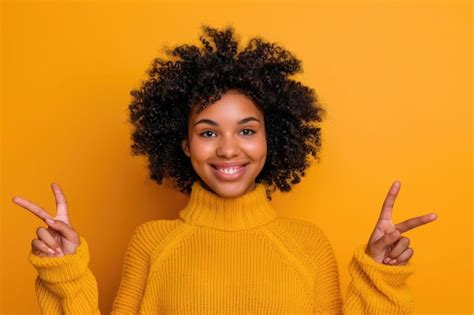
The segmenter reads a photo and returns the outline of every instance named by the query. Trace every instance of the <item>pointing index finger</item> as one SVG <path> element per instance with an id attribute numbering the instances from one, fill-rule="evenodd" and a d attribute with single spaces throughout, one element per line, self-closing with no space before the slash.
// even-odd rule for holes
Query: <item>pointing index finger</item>
<path id="1" fill-rule="evenodd" d="M 379 217 L 379 221 L 382 220 L 391 220 L 392 218 L 392 210 L 401 185 L 400 180 L 399 182 L 398 180 L 394 182 L 390 188 L 388 193 L 384 201 L 381 212 Z"/>
<path id="2" fill-rule="evenodd" d="M 46 211 L 41 207 L 28 200 L 21 197 L 15 196 L 12 199 L 13 202 L 18 205 L 28 210 L 35 215 L 43 220 L 47 218 L 49 218 L 53 219 L 53 217 Z"/>
<path id="3" fill-rule="evenodd" d="M 409 219 L 395 225 L 395 228 L 401 232 L 399 233 L 402 233 L 419 226 L 422 225 L 426 224 L 433 221 L 437 219 L 437 217 L 436 213 L 432 213 Z"/>

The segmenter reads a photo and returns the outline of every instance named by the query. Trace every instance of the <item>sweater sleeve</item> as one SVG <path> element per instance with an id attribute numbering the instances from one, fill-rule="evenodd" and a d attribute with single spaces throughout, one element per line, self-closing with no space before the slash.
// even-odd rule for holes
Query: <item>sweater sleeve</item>
<path id="1" fill-rule="evenodd" d="M 343 301 L 341 296 L 339 271 L 334 251 L 325 233 L 318 229 L 316 235 L 317 237 L 314 243 L 315 248 L 314 261 L 316 271 L 315 275 L 314 314 L 342 314 Z"/>
<path id="2" fill-rule="evenodd" d="M 113 303 L 111 315 L 134 314 L 138 314 L 145 289 L 148 275 L 150 255 L 150 247 L 147 235 L 151 233 L 147 229 L 150 224 L 143 224 L 135 230 L 126 251 L 122 273 L 122 278 Z"/>
<path id="3" fill-rule="evenodd" d="M 35 289 L 38 303 L 39 303 L 41 314 L 100 314 L 98 306 L 98 289 L 96 280 L 92 272 L 88 267 L 89 263 L 89 249 L 86 240 L 80 236 L 80 242 L 74 254 L 68 255 L 61 257 L 41 257 L 36 255 L 30 250 L 28 257 L 29 261 L 37 271 L 37 276 L 35 282 Z"/>
<path id="4" fill-rule="evenodd" d="M 362 244 L 357 247 L 353 257 L 349 265 L 349 271 L 351 278 L 347 292 L 347 299 L 344 305 L 344 312 L 347 314 L 410 314 L 414 313 L 414 300 L 406 281 L 411 274 L 415 272 L 415 266 L 411 260 L 406 265 L 394 266 L 378 263 L 365 253 L 366 244 Z"/>
<path id="5" fill-rule="evenodd" d="M 315 259 L 316 267 L 315 296 L 315 314 L 410 314 L 414 312 L 412 295 L 406 284 L 406 280 L 414 271 L 414 265 L 410 261 L 404 266 L 392 266 L 378 263 L 365 253 L 366 243 L 357 247 L 349 266 L 350 281 L 344 304 L 341 298 L 338 268 L 334 252 L 329 240 L 321 230 L 318 237 Z"/>

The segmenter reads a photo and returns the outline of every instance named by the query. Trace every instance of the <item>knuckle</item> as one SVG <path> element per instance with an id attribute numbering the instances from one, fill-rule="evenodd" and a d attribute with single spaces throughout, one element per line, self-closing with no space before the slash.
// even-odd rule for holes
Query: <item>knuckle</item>
<path id="1" fill-rule="evenodd" d="M 72 237 L 75 242 L 78 243 L 79 243 L 80 239 L 80 237 L 78 233 L 74 233 Z"/>
<path id="2" fill-rule="evenodd" d="M 80 237 L 79 236 L 79 235 L 76 230 L 71 227 L 67 226 L 69 227 L 67 228 L 71 237 L 76 238 Z"/>
<path id="3" fill-rule="evenodd" d="M 45 228 L 41 226 L 36 229 L 36 234 L 39 236 L 41 232 L 41 231 Z"/>
<path id="4" fill-rule="evenodd" d="M 400 241 L 401 242 L 406 246 L 408 246 L 410 243 L 410 239 L 406 237 L 402 237 Z"/>
<path id="5" fill-rule="evenodd" d="M 59 247 L 60 247 L 58 243 L 56 242 L 58 241 L 54 241 L 51 245 L 50 247 L 54 250 Z"/>
<path id="6" fill-rule="evenodd" d="M 39 241 L 35 242 L 35 246 L 34 244 L 35 249 L 39 250 L 40 251 L 44 250 L 43 249 L 44 242 L 41 241 L 41 240 L 37 240 Z"/>
<path id="7" fill-rule="evenodd" d="M 408 249 L 402 253 L 403 258 L 407 260 L 410 259 L 413 255 L 413 254 L 412 250 Z"/>

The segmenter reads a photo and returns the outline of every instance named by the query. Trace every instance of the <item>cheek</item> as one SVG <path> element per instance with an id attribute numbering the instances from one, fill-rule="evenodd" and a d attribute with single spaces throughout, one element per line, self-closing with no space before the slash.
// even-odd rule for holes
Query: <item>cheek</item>
<path id="1" fill-rule="evenodd" d="M 251 156 L 255 159 L 260 159 L 266 157 L 267 150 L 267 146 L 266 139 L 263 137 L 259 138 L 258 138 L 253 141 L 245 143 L 243 147 L 247 154 Z"/>
<path id="2" fill-rule="evenodd" d="M 214 145 L 213 145 L 211 141 L 203 141 L 198 138 L 192 138 L 190 142 L 190 149 L 191 159 L 196 161 L 199 162 L 207 160 L 215 151 Z"/>

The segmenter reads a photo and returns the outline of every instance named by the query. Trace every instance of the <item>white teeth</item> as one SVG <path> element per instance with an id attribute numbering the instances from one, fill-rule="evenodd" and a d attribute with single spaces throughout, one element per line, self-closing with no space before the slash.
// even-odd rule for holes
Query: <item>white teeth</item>
<path id="1" fill-rule="evenodd" d="M 231 175 L 236 173 L 244 166 L 238 166 L 240 167 L 226 168 L 218 168 L 217 170 L 220 172 Z"/>
<path id="2" fill-rule="evenodd" d="M 233 174 L 239 171 L 240 167 L 238 168 L 230 168 L 226 169 L 222 168 L 218 169 L 218 171 L 228 174 Z"/>

